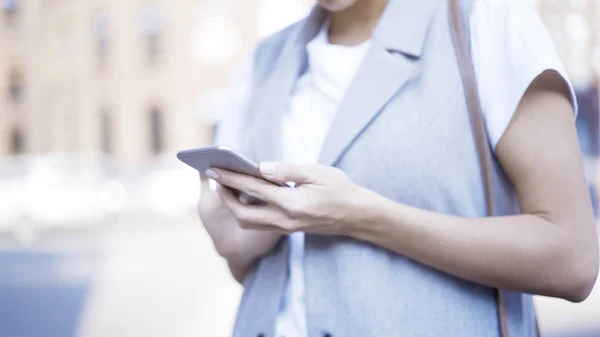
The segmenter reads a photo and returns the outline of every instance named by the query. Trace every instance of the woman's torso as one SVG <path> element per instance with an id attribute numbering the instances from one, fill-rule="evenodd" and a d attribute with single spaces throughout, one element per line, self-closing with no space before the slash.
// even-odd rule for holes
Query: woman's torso
<path id="1" fill-rule="evenodd" d="M 366 55 L 335 116 L 320 153 L 319 163 L 339 166 L 358 184 L 398 202 L 429 210 L 471 217 L 485 216 L 485 207 L 477 158 L 469 124 L 461 83 L 448 27 L 446 2 L 442 0 L 415 1 L 416 10 L 408 12 L 399 7 L 401 2 L 392 0 L 374 35 Z M 347 238 L 307 235 L 304 244 L 305 309 L 309 336 L 396 336 L 400 334 L 408 336 L 499 336 L 494 290 L 440 272 L 375 246 Z M 316 9 L 303 25 L 294 26 L 261 44 L 255 55 L 254 75 L 256 87 L 247 116 L 245 153 L 257 160 L 282 160 L 282 115 L 297 78 L 306 68 L 305 44 L 317 34 L 325 15 Z M 286 285 L 290 246 L 283 241 L 272 253 L 264 258 L 246 280 L 244 294 L 237 318 L 234 336 L 272 336 Z M 507 292 L 505 297 L 511 336 L 531 336 L 534 332 L 534 317 L 531 296 Z M 501 215 L 517 213 L 515 190 L 497 164 L 495 168 L 496 205 Z M 413 34 L 400 34 L 409 29 Z"/>

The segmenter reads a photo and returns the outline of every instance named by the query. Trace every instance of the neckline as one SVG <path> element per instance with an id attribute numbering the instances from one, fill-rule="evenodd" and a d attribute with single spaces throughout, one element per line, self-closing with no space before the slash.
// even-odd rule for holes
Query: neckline
<path id="1" fill-rule="evenodd" d="M 346 50 L 359 50 L 365 48 L 369 45 L 371 40 L 370 38 L 357 45 L 351 46 L 330 43 L 328 34 L 331 23 L 331 19 L 329 18 L 324 21 L 324 22 L 321 28 L 317 34 L 307 45 L 307 50 L 310 56 L 311 50 L 313 50 L 319 46 L 326 46 L 331 49 Z"/>

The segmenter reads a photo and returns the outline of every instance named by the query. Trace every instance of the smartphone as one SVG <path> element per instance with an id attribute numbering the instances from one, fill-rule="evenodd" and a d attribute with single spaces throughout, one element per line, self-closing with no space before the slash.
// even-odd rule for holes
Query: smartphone
<path id="1" fill-rule="evenodd" d="M 204 174 L 206 170 L 212 167 L 219 168 L 260 178 L 261 177 L 258 165 L 250 160 L 237 153 L 232 149 L 226 146 L 210 146 L 200 148 L 180 151 L 177 155 L 178 159 L 195 169 Z"/>
<path id="2" fill-rule="evenodd" d="M 180 151 L 177 155 L 178 159 L 193 168 L 204 174 L 207 169 L 213 167 L 261 178 L 258 164 L 257 164 L 237 153 L 232 149 L 226 146 L 210 146 L 199 148 Z M 248 203 L 255 205 L 261 205 L 266 203 L 263 201 L 243 193 L 236 191 L 241 199 Z"/>

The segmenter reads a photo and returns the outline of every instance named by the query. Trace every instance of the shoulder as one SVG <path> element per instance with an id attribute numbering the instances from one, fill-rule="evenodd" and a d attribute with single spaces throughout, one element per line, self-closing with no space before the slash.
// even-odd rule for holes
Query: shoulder
<path id="1" fill-rule="evenodd" d="M 253 81 L 248 80 L 256 75 L 257 69 L 261 69 L 268 65 L 272 65 L 280 55 L 284 47 L 286 42 L 301 23 L 303 21 L 300 21 L 290 25 L 278 32 L 260 41 L 248 55 L 242 59 L 239 63 L 234 66 L 231 82 L 236 85 L 244 81 L 249 86 L 251 86 Z"/>
<path id="2" fill-rule="evenodd" d="M 516 0 L 473 0 L 473 5 L 470 15 L 470 23 L 473 58 L 482 58 L 486 60 L 496 59 L 505 63 L 510 63 L 515 66 L 530 65 L 535 62 L 562 68 L 561 61 L 553 42 L 541 18 L 530 1 Z"/>
<path id="3" fill-rule="evenodd" d="M 491 11 L 496 12 L 496 15 L 504 15 L 509 12 L 526 11 L 530 11 L 535 12 L 535 8 L 532 1 L 516 0 L 466 0 L 471 4 L 472 10 L 472 15 L 482 14 L 482 12 L 489 12 Z"/>
<path id="4" fill-rule="evenodd" d="M 560 76 L 569 89 L 571 102 L 575 112 L 577 108 L 574 90 L 570 83 L 566 70 L 552 39 L 531 1 L 515 0 L 472 0 L 473 7 L 470 13 L 470 22 L 471 50 L 478 83 L 479 92 L 492 146 L 496 146 L 509 124 L 521 100 L 529 86 L 541 75 L 548 73 Z"/>
<path id="5" fill-rule="evenodd" d="M 229 83 L 226 105 L 220 116 L 218 129 L 216 135 L 215 144 L 225 144 L 237 149 L 243 148 L 240 142 L 240 134 L 243 127 L 250 117 L 248 107 L 251 102 L 253 91 L 270 74 L 286 43 L 303 22 L 299 21 L 258 43 L 254 50 L 241 60 L 234 68 Z"/>
<path id="6" fill-rule="evenodd" d="M 537 11 L 532 1 L 516 0 L 468 0 L 471 1 L 470 21 L 472 28 L 483 30 L 487 28 L 511 30 L 530 30 L 529 34 L 545 34 L 546 30 Z"/>
<path id="7" fill-rule="evenodd" d="M 257 79 L 260 79 L 262 73 L 264 75 L 267 73 L 273 68 L 272 66 L 279 58 L 285 46 L 287 41 L 293 37 L 303 24 L 305 19 L 304 19 L 290 25 L 278 32 L 260 41 L 254 50 L 253 55 L 253 63 L 254 73 Z"/>
<path id="8" fill-rule="evenodd" d="M 261 53 L 274 52 L 280 51 L 284 48 L 285 43 L 300 27 L 306 19 L 303 19 L 290 25 L 276 33 L 272 35 L 265 38 L 259 42 L 256 48 L 256 53 L 263 52 Z"/>

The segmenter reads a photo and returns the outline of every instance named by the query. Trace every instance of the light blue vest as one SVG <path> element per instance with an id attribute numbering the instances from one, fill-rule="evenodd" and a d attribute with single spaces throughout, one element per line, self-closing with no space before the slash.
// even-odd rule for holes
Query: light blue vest
<path id="1" fill-rule="evenodd" d="M 353 181 L 397 202 L 429 210 L 468 217 L 480 217 L 486 214 L 482 183 L 457 64 L 451 40 L 447 0 L 390 0 L 372 38 L 371 46 L 341 106 L 323 147 L 319 162 L 343 169 Z M 309 337 L 331 336 L 335 337 L 460 336 L 499 337 L 497 311 L 493 290 L 438 271 L 376 246 L 348 238 L 307 235 L 305 257 L 306 304 Z M 327 14 L 317 6 L 307 19 L 264 41 L 255 52 L 253 103 L 246 112 L 245 138 L 247 147 L 241 150 L 256 161 L 281 159 L 281 137 L 280 120 L 296 80 L 306 66 L 306 44 L 319 30 Z M 275 320 L 283 294 L 288 264 L 288 241 L 283 239 L 279 246 L 261 261 L 247 277 L 234 331 L 234 337 L 274 336 Z M 518 293 L 504 292 L 511 337 L 535 336 L 535 318 L 531 296 Z M 495 171 L 496 205 L 499 214 L 514 214 L 518 212 L 514 188 L 496 163 Z M 475 0 L 463 1 L 465 13 Z"/>

